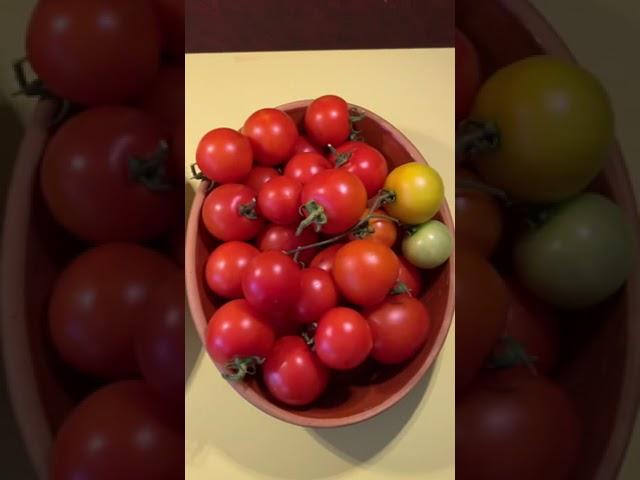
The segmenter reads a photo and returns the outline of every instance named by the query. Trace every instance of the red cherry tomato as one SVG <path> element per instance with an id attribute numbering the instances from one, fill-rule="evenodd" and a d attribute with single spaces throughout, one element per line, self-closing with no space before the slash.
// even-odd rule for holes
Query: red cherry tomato
<path id="1" fill-rule="evenodd" d="M 316 153 L 300 153 L 291 158 L 291 159 L 287 164 L 284 171 L 284 175 L 294 179 L 298 181 L 304 185 L 310 182 L 313 177 L 322 171 L 332 168 L 331 163 L 321 155 Z"/>
<path id="2" fill-rule="evenodd" d="M 223 241 L 246 241 L 256 236 L 263 226 L 265 222 L 256 216 L 255 210 L 256 192 L 246 186 L 239 184 L 226 184 L 212 190 L 205 199 L 202 209 L 202 217 L 206 228 L 215 237 Z"/>
<path id="3" fill-rule="evenodd" d="M 456 122 L 463 120 L 468 114 L 470 110 L 481 81 L 480 72 L 480 64 L 477 52 L 474 46 L 462 31 L 455 29 L 455 112 Z"/>
<path id="4" fill-rule="evenodd" d="M 322 152 L 307 140 L 304 136 L 300 135 L 299 136 L 295 143 L 293 151 L 293 155 L 296 155 L 300 153 L 316 153 L 320 154 Z"/>
<path id="5" fill-rule="evenodd" d="M 265 183 L 260 189 L 258 193 L 257 204 L 260 214 L 275 224 L 284 225 L 290 225 L 298 223 L 301 218 L 299 210 L 300 204 L 300 197 L 302 189 L 302 184 L 298 181 L 286 176 L 278 176 Z"/>
<path id="6" fill-rule="evenodd" d="M 346 370 L 354 368 L 362 364 L 372 350 L 373 343 L 371 330 L 369 325 L 363 316 L 355 310 L 344 307 L 336 307 L 325 313 L 320 320 L 314 337 L 315 341 L 316 354 L 325 365 L 336 370 Z"/>
<path id="7" fill-rule="evenodd" d="M 366 191 L 360 180 L 352 174 L 344 170 L 334 169 L 323 171 L 314 176 L 310 182 L 304 186 L 302 190 L 301 201 L 307 217 L 311 217 L 317 227 L 327 234 L 335 234 L 342 233 L 352 227 L 361 217 L 365 210 L 367 199 Z"/>
<path id="8" fill-rule="evenodd" d="M 241 182 L 250 172 L 253 165 L 253 155 L 250 143 L 246 137 L 231 128 L 217 128 L 206 133 L 199 142 L 196 152 L 196 162 L 201 172 L 212 181 L 219 184 Z"/>
<path id="9" fill-rule="evenodd" d="M 387 296 L 397 280 L 399 271 L 399 260 L 393 251 L 388 247 L 380 243 L 369 240 L 357 240 L 347 244 L 336 253 L 335 261 L 332 273 L 340 292 L 351 302 L 357 305 L 366 307 L 381 303 Z"/>
<path id="10" fill-rule="evenodd" d="M 319 252 L 313 259 L 309 267 L 316 267 L 321 269 L 331 274 L 335 260 L 335 254 L 346 244 L 340 243 L 330 246 Z"/>
<path id="11" fill-rule="evenodd" d="M 162 65 L 153 81 L 145 90 L 138 102 L 139 107 L 160 119 L 170 127 L 180 123 L 184 131 L 184 84 L 185 72 L 183 66 Z"/>
<path id="12" fill-rule="evenodd" d="M 365 226 L 364 225 L 361 231 L 354 232 L 349 235 L 349 240 L 365 239 L 379 242 L 391 248 L 396 242 L 398 233 L 396 225 L 393 221 L 378 217 L 379 218 L 370 218 Z M 375 210 L 374 215 L 386 216 L 383 210 Z M 367 215 L 366 211 L 363 217 Z"/>
<path id="13" fill-rule="evenodd" d="M 150 302 L 148 315 L 140 319 L 136 334 L 136 351 L 139 368 L 148 384 L 157 392 L 177 407 L 184 399 L 185 377 L 184 373 L 185 337 L 184 271 L 176 269 L 153 293 Z"/>
<path id="14" fill-rule="evenodd" d="M 282 251 L 289 251 L 301 246 L 313 244 L 318 241 L 318 236 L 313 230 L 305 230 L 297 237 L 295 233 L 295 227 L 276 225 L 269 225 L 260 234 L 256 243 L 261 251 L 273 250 Z M 307 266 L 317 253 L 317 248 L 311 248 L 300 252 L 299 259 Z"/>
<path id="15" fill-rule="evenodd" d="M 154 251 L 131 244 L 114 244 L 94 248 L 78 256 L 59 276 L 54 287 L 49 307 L 49 325 L 54 345 L 64 360 L 76 369 L 89 374 L 110 379 L 123 378 L 138 371 L 135 358 L 134 337 L 137 326 L 147 315 L 148 303 L 157 287 L 176 267 L 171 261 Z"/>
<path id="16" fill-rule="evenodd" d="M 184 475 L 184 434 L 180 432 L 180 426 L 164 411 L 149 387 L 143 381 L 121 381 L 101 388 L 86 398 L 70 413 L 57 433 L 52 447 L 50 475 L 51 480 L 86 479 L 96 480 L 129 479 L 141 479 L 174 480 Z"/>
<path id="17" fill-rule="evenodd" d="M 301 272 L 299 266 L 288 256 L 281 252 L 271 250 L 261 253 L 252 259 L 243 276 L 242 283 L 243 293 L 249 304 L 269 317 L 275 328 L 281 331 L 286 330 L 294 323 L 293 314 L 296 302 L 299 296 L 300 288 Z"/>
<path id="18" fill-rule="evenodd" d="M 237 358 L 242 359 L 250 357 L 266 357 L 273 346 L 275 338 L 273 329 L 257 311 L 250 306 L 246 300 L 238 299 L 226 303 L 215 312 L 207 325 L 206 338 L 206 350 L 213 360 L 221 364 L 225 364 Z"/>
<path id="19" fill-rule="evenodd" d="M 77 0 L 38 1 L 33 11 L 28 26 L 26 42 L 27 57 L 36 74 L 52 92 L 75 103 L 90 105 L 123 103 L 137 94 L 150 83 L 157 71 L 160 59 L 160 32 L 155 14 L 148 2 L 116 0 L 106 3 Z"/>
<path id="20" fill-rule="evenodd" d="M 271 351 L 263 367 L 263 376 L 266 386 L 274 397 L 281 402 L 289 405 L 298 406 L 308 405 L 318 398 L 325 390 L 329 379 L 329 373 L 326 368 L 300 337 L 286 336 L 279 339 Z"/>
<path id="21" fill-rule="evenodd" d="M 242 183 L 246 185 L 255 191 L 258 192 L 263 185 L 273 178 L 277 177 L 280 175 L 274 168 L 268 167 L 258 166 L 254 166 Z"/>
<path id="22" fill-rule="evenodd" d="M 285 112 L 272 108 L 265 108 L 254 113 L 247 119 L 242 129 L 242 133 L 248 137 L 251 143 L 256 161 L 261 164 L 271 166 L 282 163 L 289 159 L 291 155 L 298 136 L 297 128 L 293 121 Z"/>
<path id="23" fill-rule="evenodd" d="M 364 315 L 370 325 L 373 338 L 373 347 L 371 355 L 374 359 L 383 364 L 399 364 L 411 358 L 417 353 L 427 340 L 431 327 L 430 315 L 425 305 L 418 300 L 408 295 L 397 295 L 389 298 L 382 303 L 366 311 Z"/>
<path id="24" fill-rule="evenodd" d="M 412 296 L 418 298 L 422 295 L 424 287 L 422 275 L 421 271 L 404 257 L 399 257 L 400 265 L 398 277 L 398 282 L 402 282 L 409 290 Z"/>
<path id="25" fill-rule="evenodd" d="M 318 321 L 324 313 L 338 305 L 338 293 L 334 282 L 329 272 L 313 267 L 302 270 L 301 279 L 301 287 L 300 296 L 297 301 L 296 308 L 296 317 L 299 323 L 308 324 Z"/>
<path id="26" fill-rule="evenodd" d="M 162 35 L 163 50 L 171 55 L 172 58 L 184 62 L 185 42 L 185 5 L 184 0 L 154 0 L 154 5 L 159 18 Z"/>
<path id="27" fill-rule="evenodd" d="M 357 176 L 361 180 L 367 191 L 368 198 L 372 198 L 383 188 L 385 180 L 388 174 L 388 166 L 385 158 L 378 150 L 363 142 L 353 141 L 344 144 L 337 148 L 330 156 L 331 162 L 338 167 L 342 168 Z"/>
<path id="28" fill-rule="evenodd" d="M 207 261 L 205 269 L 205 276 L 207 284 L 212 291 L 218 295 L 225 298 L 239 298 L 243 296 L 241 283 L 243 274 L 246 270 L 249 262 L 260 253 L 257 248 L 247 243 L 236 241 L 230 241 L 222 244 L 215 249 L 210 255 Z"/>
<path id="29" fill-rule="evenodd" d="M 167 158 L 154 158 L 165 139 L 159 121 L 143 111 L 126 107 L 101 107 L 84 111 L 63 124 L 48 143 L 39 175 L 45 200 L 55 218 L 71 232 L 86 240 L 96 243 L 116 241 L 141 241 L 155 238 L 168 232 L 181 212 L 179 193 L 183 188 L 169 188 L 166 172 Z"/>
<path id="30" fill-rule="evenodd" d="M 349 108 L 348 104 L 340 97 L 333 95 L 326 95 L 316 99 L 310 104 L 305 113 L 304 123 L 307 134 L 313 143 L 320 146 L 332 145 L 335 147 L 339 146 L 347 140 L 351 131 L 351 126 Z"/>

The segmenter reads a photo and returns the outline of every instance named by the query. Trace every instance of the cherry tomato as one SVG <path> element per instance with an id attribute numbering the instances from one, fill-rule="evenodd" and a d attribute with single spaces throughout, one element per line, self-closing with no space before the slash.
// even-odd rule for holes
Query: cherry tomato
<path id="1" fill-rule="evenodd" d="M 139 107 L 160 119 L 170 127 L 179 124 L 184 131 L 184 85 L 185 71 L 183 66 L 162 65 L 153 81 L 145 90 L 138 102 Z"/>
<path id="2" fill-rule="evenodd" d="M 313 230 L 305 230 L 298 237 L 295 233 L 295 227 L 290 227 L 278 225 L 269 225 L 260 234 L 256 243 L 258 247 L 261 251 L 273 250 L 284 251 L 289 251 L 301 246 L 313 244 L 318 241 L 318 236 Z M 317 248 L 311 248 L 300 252 L 299 256 L 299 260 L 308 265 L 317 253 Z"/>
<path id="3" fill-rule="evenodd" d="M 397 281 L 403 283 L 409 290 L 412 296 L 419 298 L 422 294 L 424 287 L 421 271 L 415 266 L 410 263 L 407 259 L 401 256 L 399 257 L 400 265 L 398 277 Z"/>
<path id="4" fill-rule="evenodd" d="M 215 237 L 223 241 L 230 241 L 234 240 L 245 241 L 250 239 L 257 235 L 264 225 L 264 221 L 256 216 L 255 210 L 256 192 L 244 185 L 238 184 L 226 184 L 212 190 L 205 199 L 202 209 L 202 217 L 206 228 Z"/>
<path id="5" fill-rule="evenodd" d="M 292 157 L 287 164 L 284 171 L 284 175 L 294 179 L 298 181 L 304 185 L 310 182 L 313 177 L 322 171 L 332 168 L 332 166 L 330 162 L 320 154 L 308 152 L 297 154 Z"/>
<path id="6" fill-rule="evenodd" d="M 564 391 L 551 381 L 522 369 L 512 369 L 487 375 L 465 396 L 456 404 L 456 478 L 467 480 L 535 480 L 539 479 L 560 480 L 571 478 L 571 471 L 576 464 L 580 440 L 579 423 L 574 407 Z"/>
<path id="7" fill-rule="evenodd" d="M 446 262 L 452 253 L 453 247 L 453 242 L 450 231 L 446 225 L 439 221 L 435 220 L 431 220 L 417 227 L 415 231 L 403 239 L 402 244 L 402 252 L 407 259 L 419 268 L 428 269 L 436 268 Z"/>
<path id="8" fill-rule="evenodd" d="M 456 357 L 456 389 L 463 389 L 472 381 L 505 331 L 508 307 L 508 299 L 504 282 L 492 266 L 482 257 L 472 251 L 458 250 L 456 254 Z"/>
<path id="9" fill-rule="evenodd" d="M 425 305 L 418 300 L 408 295 L 396 295 L 388 298 L 382 303 L 363 312 L 371 329 L 373 340 L 371 355 L 375 360 L 383 364 L 399 364 L 413 357 L 425 343 L 431 329 L 431 322 L 429 313 Z"/>
<path id="10" fill-rule="evenodd" d="M 260 214 L 275 224 L 284 225 L 290 225 L 298 223 L 302 219 L 299 211 L 300 205 L 300 197 L 302 190 L 302 184 L 298 181 L 292 178 L 285 176 L 279 176 L 270 180 L 261 187 L 258 193 L 257 204 Z"/>
<path id="11" fill-rule="evenodd" d="M 314 100 L 308 107 L 305 113 L 304 122 L 306 131 L 312 142 L 319 146 L 333 145 L 334 147 L 338 147 L 347 140 L 351 132 L 351 124 L 348 104 L 340 97 L 333 95 L 325 95 Z"/>
<path id="12" fill-rule="evenodd" d="M 392 216 L 404 223 L 411 225 L 415 225 L 424 223 L 431 219 L 438 211 L 444 199 L 444 187 L 440 175 L 432 168 L 423 163 L 415 162 L 410 162 L 395 168 L 388 176 L 384 185 L 384 189 L 396 193 L 395 201 L 385 204 L 384 208 Z"/>
<path id="13" fill-rule="evenodd" d="M 140 241 L 152 239 L 168 232 L 181 212 L 180 199 L 182 188 L 172 188 L 166 175 L 167 159 L 158 154 L 164 139 L 160 124 L 146 112 L 126 107 L 101 107 L 82 112 L 63 124 L 48 143 L 40 173 L 40 181 L 46 203 L 56 219 L 75 235 L 95 243 L 115 241 Z"/>
<path id="14" fill-rule="evenodd" d="M 261 164 L 271 166 L 282 163 L 289 159 L 291 155 L 298 136 L 297 128 L 293 121 L 285 112 L 272 108 L 265 108 L 254 113 L 247 119 L 242 129 L 242 133 L 248 137 L 251 143 L 256 161 Z"/>
<path id="15" fill-rule="evenodd" d="M 382 218 L 385 214 L 382 210 L 376 210 L 373 215 L 379 215 L 379 217 L 370 218 L 367 223 L 362 229 L 352 233 L 349 236 L 349 240 L 366 239 L 379 242 L 391 248 L 396 242 L 398 233 L 396 225 L 393 221 Z M 363 217 L 369 213 L 366 211 Z"/>
<path id="16" fill-rule="evenodd" d="M 171 55 L 171 57 L 184 62 L 185 42 L 185 4 L 183 0 L 154 0 L 154 6 L 159 18 L 162 35 L 163 50 Z"/>
<path id="17" fill-rule="evenodd" d="M 357 176 L 362 182 L 366 189 L 368 198 L 374 197 L 382 188 L 388 173 L 388 166 L 385 158 L 378 150 L 363 142 L 352 141 L 344 144 L 339 147 L 331 154 L 330 158 L 333 164 L 350 172 Z"/>
<path id="18" fill-rule="evenodd" d="M 176 267 L 172 262 L 158 253 L 132 244 L 118 244 L 114 243 L 94 248 L 78 256 L 60 275 L 56 281 L 49 306 L 49 326 L 54 346 L 65 361 L 78 370 L 96 376 L 112 379 L 123 378 L 138 371 L 134 348 L 134 335 L 138 325 L 147 314 L 148 303 L 157 287 Z"/>
<path id="19" fill-rule="evenodd" d="M 47 88 L 59 96 L 80 104 L 89 105 L 122 103 L 130 99 L 150 83 L 158 69 L 160 57 L 160 32 L 154 12 L 148 2 L 133 2 L 126 0 L 114 0 L 106 3 L 77 0 L 39 1 L 33 10 L 28 26 L 26 42 L 27 56 L 32 67 Z"/>
<path id="20" fill-rule="evenodd" d="M 361 217 L 366 207 L 367 197 L 365 188 L 357 177 L 347 171 L 338 169 L 321 171 L 307 184 L 302 188 L 301 202 L 307 217 L 306 221 L 315 224 L 316 228 L 327 234 L 335 234 L 342 233 L 352 227 Z"/>
<path id="21" fill-rule="evenodd" d="M 274 168 L 268 167 L 258 166 L 254 166 L 242 183 L 246 185 L 255 191 L 258 192 L 263 185 L 273 178 L 280 175 Z"/>
<path id="22" fill-rule="evenodd" d="M 491 195 L 472 188 L 456 188 L 456 240 L 458 247 L 474 250 L 483 256 L 490 257 L 494 251 L 502 235 L 503 229 L 503 215 L 498 201 Z M 461 179 L 479 181 L 478 177 L 469 171 L 461 169 L 456 172 L 456 180 Z"/>
<path id="23" fill-rule="evenodd" d="M 288 256 L 280 251 L 271 250 L 261 253 L 252 259 L 243 276 L 242 283 L 243 293 L 249 304 L 262 313 L 266 314 L 277 329 L 287 329 L 293 322 L 293 314 L 296 302 L 299 296 L 300 288 L 301 272 L 299 266 Z"/>
<path id="24" fill-rule="evenodd" d="M 226 303 L 215 312 L 207 325 L 206 338 L 206 350 L 213 360 L 221 364 L 225 364 L 237 358 L 242 359 L 250 357 L 266 357 L 273 346 L 275 338 L 274 331 L 264 318 L 243 299 L 237 299 Z"/>
<path id="25" fill-rule="evenodd" d="M 253 155 L 250 142 L 245 136 L 230 128 L 217 128 L 206 133 L 199 142 L 196 152 L 196 162 L 201 172 L 212 181 L 219 184 L 240 182 L 249 174 L 253 165 Z"/>
<path id="26" fill-rule="evenodd" d="M 335 281 L 341 293 L 351 302 L 357 305 L 366 307 L 374 305 L 384 300 L 396 282 L 399 272 L 399 260 L 393 251 L 388 247 L 380 243 L 369 240 L 357 240 L 347 244 L 336 253 L 334 266 L 332 272 Z"/>
<path id="27" fill-rule="evenodd" d="M 230 241 L 222 244 L 215 249 L 210 255 L 207 261 L 205 269 L 205 276 L 207 284 L 212 291 L 218 295 L 225 298 L 239 298 L 243 296 L 241 283 L 243 274 L 246 270 L 249 262 L 260 253 L 257 248 L 247 243 L 236 241 Z"/>
<path id="28" fill-rule="evenodd" d="M 298 406 L 308 405 L 318 398 L 325 390 L 329 379 L 329 373 L 327 369 L 301 338 L 293 336 L 286 336 L 277 340 L 263 367 L 263 376 L 266 386 L 274 397 L 281 402 L 289 405 Z"/>
<path id="29" fill-rule="evenodd" d="M 324 313 L 337 306 L 339 298 L 337 290 L 331 274 L 319 268 L 312 267 L 302 270 L 301 279 L 301 287 L 300 296 L 297 301 L 296 306 L 296 317 L 299 323 L 308 324 L 317 322 Z"/>
<path id="30" fill-rule="evenodd" d="M 468 114 L 470 110 L 474 99 L 480 85 L 481 78 L 480 73 L 480 64 L 478 54 L 474 46 L 464 33 L 457 29 L 455 31 L 455 114 L 456 122 L 463 120 Z"/>
<path id="31" fill-rule="evenodd" d="M 371 351 L 373 344 L 371 329 L 363 316 L 355 310 L 344 307 L 337 307 L 328 311 L 321 317 L 314 337 L 316 353 L 322 362 L 330 368 L 338 370 L 346 370 L 354 368 L 363 363 Z"/>
<path id="32" fill-rule="evenodd" d="M 293 156 L 301 153 L 316 153 L 320 154 L 322 152 L 307 140 L 303 135 L 299 135 L 299 136 L 295 143 L 293 151 Z"/>
<path id="33" fill-rule="evenodd" d="M 174 405 L 179 406 L 184 400 L 185 377 L 184 372 L 185 344 L 185 312 L 184 289 L 184 271 L 176 269 L 166 280 L 155 289 L 150 300 L 148 315 L 140 319 L 136 334 L 136 352 L 138 364 L 144 378 L 151 387 Z"/>
<path id="34" fill-rule="evenodd" d="M 116 478 L 124 480 L 141 479 L 174 480 L 184 475 L 184 434 L 177 429 L 174 420 L 162 409 L 150 388 L 143 381 L 121 381 L 101 388 L 86 398 L 73 410 L 57 433 L 52 447 L 50 475 L 51 480 L 87 479 L 96 480 L 110 480 Z"/>
<path id="35" fill-rule="evenodd" d="M 309 267 L 316 267 L 321 269 L 331 274 L 335 261 L 336 254 L 345 244 L 341 243 L 337 243 L 326 248 L 318 253 L 313 259 Z"/>

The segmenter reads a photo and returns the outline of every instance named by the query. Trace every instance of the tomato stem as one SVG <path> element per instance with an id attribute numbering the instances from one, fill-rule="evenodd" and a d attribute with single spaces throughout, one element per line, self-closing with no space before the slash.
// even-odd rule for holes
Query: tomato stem
<path id="1" fill-rule="evenodd" d="M 535 376 L 538 373 L 534 363 L 536 359 L 528 354 L 522 345 L 515 339 L 506 334 L 501 341 L 500 347 L 491 357 L 488 364 L 489 368 L 497 368 L 495 369 L 509 368 L 520 365 L 525 365 Z"/>
<path id="2" fill-rule="evenodd" d="M 256 356 L 252 356 L 248 357 L 242 358 L 237 357 L 225 364 L 225 368 L 231 373 L 222 373 L 223 378 L 229 381 L 241 381 L 248 375 L 255 375 L 257 372 L 257 366 L 263 364 L 265 360 L 264 358 Z"/>
<path id="3" fill-rule="evenodd" d="M 174 186 L 168 181 L 166 169 L 166 165 L 169 149 L 167 142 L 165 140 L 161 140 L 156 150 L 149 157 L 142 157 L 132 156 L 129 160 L 129 174 L 131 179 L 142 184 L 149 189 L 153 191 L 163 191 L 172 189 Z"/>
<path id="4" fill-rule="evenodd" d="M 251 220 L 257 220 L 258 216 L 256 210 L 257 203 L 255 198 L 248 203 L 240 205 L 238 210 L 240 215 Z"/>
<path id="5" fill-rule="evenodd" d="M 472 120 L 468 120 L 461 123 L 458 128 L 456 134 L 456 143 L 455 147 L 456 155 L 456 166 L 464 163 L 470 155 L 474 155 L 499 148 L 500 142 L 500 134 L 496 125 L 491 122 L 483 122 Z"/>
<path id="6" fill-rule="evenodd" d="M 314 200 L 311 200 L 300 207 L 300 213 L 304 214 L 306 211 L 306 218 L 301 221 L 296 231 L 296 236 L 301 235 L 304 230 L 309 226 L 313 224 L 316 232 L 319 232 L 324 224 L 326 224 L 328 219 L 323 207 Z"/>
<path id="7" fill-rule="evenodd" d="M 404 282 L 398 281 L 390 291 L 390 295 L 394 296 L 404 294 L 412 294 L 411 290 Z"/>
<path id="8" fill-rule="evenodd" d="M 348 138 L 352 141 L 362 141 L 363 139 L 361 134 L 361 130 L 357 130 L 355 127 L 355 122 L 359 122 L 365 118 L 365 114 L 362 110 L 355 108 L 351 108 L 349 112 L 349 117 L 351 128 L 351 132 Z"/>
<path id="9" fill-rule="evenodd" d="M 353 153 L 352 151 L 346 152 L 339 152 L 329 143 L 328 148 L 330 152 L 334 157 L 335 161 L 335 167 L 338 168 L 342 166 L 349 161 Z"/>

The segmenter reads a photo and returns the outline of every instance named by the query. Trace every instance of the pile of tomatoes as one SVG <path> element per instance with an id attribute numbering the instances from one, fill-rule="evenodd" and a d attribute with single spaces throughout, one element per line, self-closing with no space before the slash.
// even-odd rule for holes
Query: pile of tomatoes
<path id="1" fill-rule="evenodd" d="M 613 114 L 606 94 L 596 78 L 574 63 L 545 55 L 526 58 L 504 67 L 482 80 L 480 60 L 473 44 L 461 31 L 456 31 L 456 118 L 457 126 L 456 219 L 457 223 L 456 322 L 456 476 L 463 479 L 494 480 L 523 478 L 567 479 L 575 467 L 581 442 L 581 422 L 572 401 L 557 380 L 560 353 L 566 345 L 562 333 L 563 321 L 616 295 L 629 275 L 632 256 L 632 238 L 629 224 L 621 208 L 603 194 L 587 190 L 601 171 L 613 144 Z"/>
<path id="2" fill-rule="evenodd" d="M 433 218 L 443 202 L 443 183 L 436 171 L 422 163 L 407 163 L 388 172 L 387 158 L 363 139 L 353 140 L 360 133 L 354 129 L 364 116 L 338 96 L 328 95 L 315 99 L 307 106 L 300 129 L 286 112 L 266 107 L 248 117 L 240 131 L 219 127 L 203 135 L 195 153 L 200 177 L 208 179 L 211 187 L 200 211 L 205 228 L 219 242 L 208 258 L 205 270 L 206 283 L 217 299 L 218 308 L 208 322 L 205 347 L 213 360 L 223 369 L 225 377 L 236 382 L 252 374 L 260 375 L 273 399 L 289 406 L 309 405 L 326 391 L 333 371 L 354 370 L 369 358 L 382 365 L 400 364 L 412 358 L 426 342 L 430 333 L 430 314 L 420 298 L 423 288 L 421 269 L 435 268 L 447 261 L 453 247 L 448 227 Z"/>
<path id="3" fill-rule="evenodd" d="M 39 187 L 49 213 L 67 231 L 58 233 L 75 254 L 64 266 L 50 292 L 47 329 L 56 355 L 77 376 L 72 392 L 79 392 L 78 403 L 58 427 L 51 455 L 50 479 L 73 479 L 151 478 L 172 480 L 183 477 L 184 323 L 183 224 L 184 138 L 184 4 L 171 0 L 112 0 L 108 2 L 59 0 L 38 2 L 32 14 L 26 38 L 27 58 L 39 80 L 24 87 L 25 93 L 42 94 L 70 106 L 58 118 L 44 152 L 39 173 Z"/>

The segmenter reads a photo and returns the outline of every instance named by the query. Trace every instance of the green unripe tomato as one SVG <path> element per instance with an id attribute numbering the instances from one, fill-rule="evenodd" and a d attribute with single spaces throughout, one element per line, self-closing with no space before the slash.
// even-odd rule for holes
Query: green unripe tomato
<path id="1" fill-rule="evenodd" d="M 450 257 L 453 246 L 452 237 L 448 227 L 441 222 L 436 220 L 432 220 L 419 226 L 414 233 L 404 239 L 402 245 L 402 252 L 409 262 L 420 268 L 427 269 L 435 268 L 443 264 Z"/>

